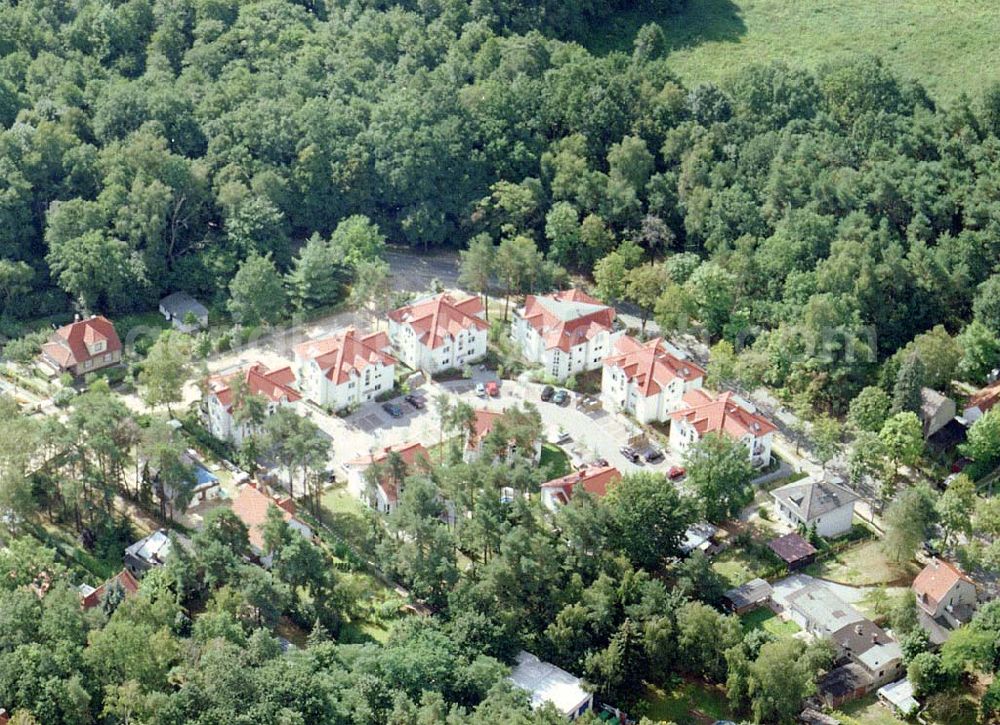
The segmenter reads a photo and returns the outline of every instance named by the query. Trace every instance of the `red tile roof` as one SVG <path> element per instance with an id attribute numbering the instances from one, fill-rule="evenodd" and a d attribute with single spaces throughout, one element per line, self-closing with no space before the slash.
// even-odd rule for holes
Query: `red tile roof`
<path id="1" fill-rule="evenodd" d="M 622 475 L 614 466 L 592 466 L 542 484 L 541 488 L 548 489 L 561 496 L 564 501 L 568 501 L 572 497 L 575 487 L 580 486 L 589 493 L 598 497 L 605 496 L 610 485 L 620 480 Z"/>
<path id="2" fill-rule="evenodd" d="M 1000 381 L 997 381 L 977 391 L 971 396 L 966 404 L 966 408 L 978 408 L 983 414 L 994 407 L 1000 399 Z"/>
<path id="3" fill-rule="evenodd" d="M 292 500 L 285 498 L 276 500 L 259 490 L 252 484 L 245 484 L 232 502 L 232 510 L 241 521 L 247 526 L 250 544 L 258 551 L 264 552 L 263 528 L 269 507 L 274 506 L 281 510 L 285 522 L 291 522 L 294 518 L 294 503 L 288 504 Z"/>
<path id="4" fill-rule="evenodd" d="M 374 463 L 381 464 L 386 462 L 391 452 L 399 455 L 408 470 L 421 462 L 429 468 L 431 464 L 429 453 L 420 442 L 415 443 L 406 443 L 385 447 L 382 451 L 357 458 L 347 462 L 347 465 L 355 466 L 363 470 Z M 379 483 L 379 485 L 389 502 L 394 502 L 398 500 L 398 491 L 395 483 L 389 480 L 387 473 Z"/>
<path id="5" fill-rule="evenodd" d="M 777 538 L 768 543 L 769 548 L 780 558 L 788 564 L 793 564 L 809 557 L 817 553 L 816 549 L 798 533 L 793 532 Z"/>
<path id="6" fill-rule="evenodd" d="M 138 592 L 139 588 L 139 582 L 130 571 L 124 569 L 111 579 L 97 587 L 94 591 L 82 598 L 82 605 L 83 609 L 88 610 L 100 605 L 103 599 L 105 592 L 111 585 L 115 584 L 120 585 L 126 597 Z"/>
<path id="7" fill-rule="evenodd" d="M 935 558 L 918 575 L 912 583 L 912 588 L 919 599 L 929 599 L 934 606 L 944 599 L 954 586 L 960 581 L 973 582 L 951 563 Z"/>
<path id="8" fill-rule="evenodd" d="M 290 367 L 284 367 L 271 372 L 263 363 L 254 363 L 236 373 L 224 376 L 214 376 L 208 379 L 208 391 L 217 397 L 227 411 L 231 411 L 233 400 L 231 385 L 235 379 L 242 377 L 250 393 L 262 396 L 271 401 L 277 403 L 282 401 L 293 402 L 300 400 L 301 396 L 292 386 L 296 379 Z"/>
<path id="9" fill-rule="evenodd" d="M 467 442 L 467 449 L 476 449 L 481 441 L 488 436 L 497 420 L 503 416 L 504 411 L 493 411 L 484 409 L 475 411 L 475 419 L 471 435 Z"/>
<path id="10" fill-rule="evenodd" d="M 397 360 L 387 353 L 391 346 L 387 333 L 377 332 L 362 337 L 353 326 L 330 337 L 297 345 L 294 349 L 295 356 L 306 359 L 315 360 L 326 377 L 338 385 L 347 381 L 352 374 L 359 375 L 370 365 L 381 364 L 385 366 L 394 365 Z"/>
<path id="11" fill-rule="evenodd" d="M 521 317 L 545 340 L 546 349 L 559 349 L 568 353 L 572 347 L 588 341 L 601 332 L 611 330 L 615 317 L 615 310 L 576 288 L 543 296 L 528 295 Z"/>
<path id="12" fill-rule="evenodd" d="M 423 345 L 432 349 L 437 349 L 464 330 L 472 328 L 485 331 L 490 327 L 482 317 L 484 309 L 481 299 L 474 295 L 458 301 L 446 292 L 430 298 L 395 310 L 389 313 L 390 319 L 401 324 L 407 324 L 412 327 Z"/>
<path id="13" fill-rule="evenodd" d="M 623 336 L 615 342 L 615 353 L 604 360 L 604 364 L 621 368 L 628 380 L 634 381 L 643 396 L 648 397 L 657 394 L 674 380 L 679 378 L 685 382 L 690 382 L 704 376 L 704 370 L 689 361 L 679 358 L 667 351 L 660 337 L 643 343 L 629 336 Z"/>
<path id="14" fill-rule="evenodd" d="M 683 401 L 688 406 L 670 414 L 673 421 L 686 421 L 702 436 L 708 433 L 724 433 L 738 440 L 748 433 L 758 437 L 776 430 L 776 426 L 759 414 L 751 412 L 742 406 L 731 393 L 727 392 L 715 398 L 708 392 L 700 389 L 694 389 L 683 395 Z"/>
<path id="15" fill-rule="evenodd" d="M 42 346 L 43 353 L 63 368 L 68 368 L 122 349 L 121 343 L 112 323 L 104 316 L 92 316 L 92 317 L 66 325 L 54 331 L 49 341 Z M 105 348 L 98 353 L 90 354 L 88 347 L 102 340 L 106 343 Z"/>

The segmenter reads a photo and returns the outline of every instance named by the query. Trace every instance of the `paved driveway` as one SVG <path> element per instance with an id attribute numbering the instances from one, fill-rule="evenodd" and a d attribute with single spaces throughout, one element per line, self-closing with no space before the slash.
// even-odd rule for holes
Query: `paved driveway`
<path id="1" fill-rule="evenodd" d="M 812 583 L 818 582 L 832 591 L 842 600 L 848 603 L 855 604 L 864 599 L 868 589 L 852 587 L 837 583 L 819 579 L 805 574 L 793 574 L 772 584 L 773 592 L 772 596 L 773 600 L 784 608 L 787 608 L 787 598 Z"/>

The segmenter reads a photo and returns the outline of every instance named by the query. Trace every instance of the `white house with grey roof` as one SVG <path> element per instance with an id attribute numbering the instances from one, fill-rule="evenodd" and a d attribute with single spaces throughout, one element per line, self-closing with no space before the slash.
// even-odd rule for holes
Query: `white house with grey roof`
<path id="1" fill-rule="evenodd" d="M 828 480 L 813 477 L 782 486 L 771 492 L 780 518 L 794 527 L 802 526 L 808 529 L 814 527 L 818 535 L 829 538 L 840 536 L 849 532 L 852 522 L 855 502 L 859 497 L 841 484 Z"/>

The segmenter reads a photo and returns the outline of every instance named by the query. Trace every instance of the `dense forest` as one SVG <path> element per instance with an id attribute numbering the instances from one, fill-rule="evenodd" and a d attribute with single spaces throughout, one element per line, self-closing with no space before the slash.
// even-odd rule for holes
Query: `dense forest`
<path id="1" fill-rule="evenodd" d="M 563 38 L 615 11 L 615 3 L 422 2 L 309 4 L 131 0 L 119 5 L 85 2 L 69 6 L 34 0 L 0 7 L 0 168 L 2 195 L 0 306 L 7 317 L 64 312 L 72 306 L 109 313 L 148 308 L 164 292 L 183 288 L 219 303 L 243 259 L 269 254 L 280 272 L 290 269 L 299 239 L 330 236 L 344 218 L 364 214 L 394 243 L 461 248 L 473 237 L 524 242 L 571 272 L 591 273 L 602 258 L 605 276 L 666 256 L 671 279 L 657 306 L 662 321 L 692 314 L 713 336 L 756 345 L 748 376 L 810 394 L 811 401 L 840 408 L 876 375 L 874 365 L 937 323 L 957 334 L 997 256 L 1000 92 L 940 109 L 917 83 L 894 78 L 875 57 L 860 57 L 826 66 L 815 74 L 778 65 L 736 68 L 727 83 L 684 88 L 672 75 L 660 28 L 648 24 L 636 36 L 633 53 L 596 57 Z M 982 321 L 993 334 L 1000 325 L 995 283 L 983 292 Z M 499 275 L 516 288 L 537 282 L 529 275 Z M 803 365 L 790 358 L 820 346 L 826 351 Z M 499 250 L 516 256 L 524 247 L 510 243 Z"/>

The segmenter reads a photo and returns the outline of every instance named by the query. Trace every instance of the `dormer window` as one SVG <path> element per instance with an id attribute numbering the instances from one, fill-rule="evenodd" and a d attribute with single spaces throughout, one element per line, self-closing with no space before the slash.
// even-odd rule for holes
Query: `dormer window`
<path id="1" fill-rule="evenodd" d="M 103 352 L 106 348 L 106 341 L 102 340 L 98 340 L 88 346 L 88 352 L 92 355 L 98 354 Z"/>

